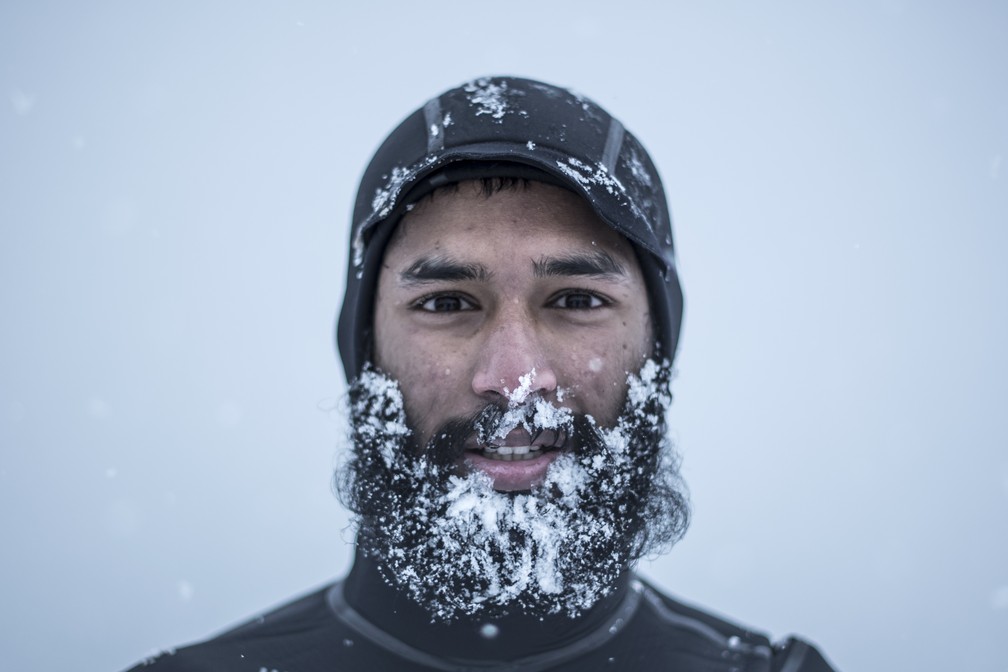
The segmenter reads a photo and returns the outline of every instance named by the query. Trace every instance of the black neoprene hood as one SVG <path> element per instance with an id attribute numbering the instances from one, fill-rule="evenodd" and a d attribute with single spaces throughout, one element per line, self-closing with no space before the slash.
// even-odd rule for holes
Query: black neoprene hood
<path id="1" fill-rule="evenodd" d="M 382 143 L 366 169 L 357 194 L 351 226 L 351 248 L 345 295 L 337 326 L 337 344 L 348 381 L 359 374 L 369 355 L 375 290 L 386 243 L 408 204 L 439 185 L 480 177 L 527 177 L 561 185 L 583 197 L 601 220 L 628 239 L 636 248 L 647 287 L 661 355 L 669 359 L 674 356 L 680 331 L 683 299 L 675 264 L 670 216 L 661 180 L 645 148 L 611 115 L 592 101 L 571 91 L 536 81 L 512 77 L 490 77 L 474 80 L 435 97 L 405 119 Z"/>

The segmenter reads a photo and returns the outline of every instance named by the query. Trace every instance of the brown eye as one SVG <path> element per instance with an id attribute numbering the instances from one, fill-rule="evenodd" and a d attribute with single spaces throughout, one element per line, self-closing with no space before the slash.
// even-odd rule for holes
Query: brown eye
<path id="1" fill-rule="evenodd" d="M 420 310 L 431 312 L 453 312 L 469 310 L 473 310 L 475 307 L 471 302 L 459 296 L 453 295 L 438 295 L 421 300 L 417 305 Z"/>
<path id="2" fill-rule="evenodd" d="M 588 310 L 602 307 L 607 303 L 597 295 L 587 292 L 569 292 L 558 297 L 554 300 L 552 305 L 557 308 L 572 310 Z"/>

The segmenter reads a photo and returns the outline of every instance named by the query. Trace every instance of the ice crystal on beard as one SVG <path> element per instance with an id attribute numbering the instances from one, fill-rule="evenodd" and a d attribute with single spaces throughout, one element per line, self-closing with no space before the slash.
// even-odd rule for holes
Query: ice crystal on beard
<path id="1" fill-rule="evenodd" d="M 569 432 L 572 428 L 573 414 L 568 408 L 554 405 L 540 395 L 531 395 L 531 389 L 536 373 L 534 368 L 528 373 L 519 377 L 519 386 L 506 395 L 509 401 L 506 409 L 500 417 L 494 419 L 492 432 L 484 428 L 478 435 L 478 439 L 482 443 L 505 439 L 510 432 L 520 426 L 532 436 L 542 430 L 564 430 Z"/>
<path id="2" fill-rule="evenodd" d="M 361 438 L 377 447 L 386 468 L 391 469 L 396 459 L 395 446 L 411 433 L 406 423 L 403 398 L 397 383 L 389 377 L 380 374 L 367 367 L 361 374 L 361 383 L 371 393 L 356 400 L 352 408 L 353 417 L 357 419 L 355 430 Z"/>
<path id="3" fill-rule="evenodd" d="M 493 490 L 491 479 L 478 470 L 461 476 L 454 464 L 441 464 L 408 443 L 409 432 L 401 394 L 394 381 L 368 367 L 351 389 L 356 461 L 343 484 L 352 491 L 361 549 L 374 559 L 385 580 L 427 609 L 434 621 L 478 614 L 489 618 L 512 611 L 543 615 L 561 613 L 574 617 L 611 592 L 619 575 L 655 543 L 672 543 L 684 530 L 688 513 L 684 497 L 668 487 L 676 483 L 677 471 L 666 478 L 658 468 L 666 441 L 630 445 L 655 434 L 655 424 L 649 419 L 661 415 L 668 401 L 664 368 L 652 363 L 628 379 L 627 402 L 616 425 L 603 431 L 587 418 L 588 429 L 599 439 L 594 452 L 562 453 L 552 462 L 542 486 L 529 493 L 501 493 Z M 554 421 L 571 415 L 569 409 L 535 408 L 542 400 L 537 396 L 517 406 L 526 406 L 523 425 L 532 433 L 538 429 L 536 415 Z M 674 498 L 657 499 L 647 496 L 649 492 L 675 492 Z M 672 512 L 674 520 L 667 522 L 656 520 Z"/>

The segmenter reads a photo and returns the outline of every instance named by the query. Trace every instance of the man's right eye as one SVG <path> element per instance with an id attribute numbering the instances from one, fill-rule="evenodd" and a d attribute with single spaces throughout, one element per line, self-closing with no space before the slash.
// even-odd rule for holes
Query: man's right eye
<path id="1" fill-rule="evenodd" d="M 456 312 L 461 311 L 474 310 L 476 307 L 472 302 L 458 295 L 436 295 L 419 300 L 415 305 L 417 309 L 428 312 Z"/>

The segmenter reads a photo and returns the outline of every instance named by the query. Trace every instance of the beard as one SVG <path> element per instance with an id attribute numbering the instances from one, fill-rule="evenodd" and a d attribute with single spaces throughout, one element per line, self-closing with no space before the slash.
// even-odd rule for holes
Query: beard
<path id="1" fill-rule="evenodd" d="M 600 428 L 592 417 L 551 405 L 538 395 L 503 406 L 490 405 L 471 417 L 448 420 L 424 446 L 416 442 L 395 380 L 368 365 L 350 387 L 353 450 L 349 460 L 336 476 L 337 492 L 354 515 L 358 546 L 377 566 L 384 580 L 426 609 L 433 621 L 449 621 L 465 616 L 495 618 L 514 613 L 542 616 L 563 613 L 574 618 L 612 592 L 620 576 L 641 557 L 667 549 L 682 537 L 689 523 L 689 505 L 674 452 L 666 435 L 665 416 L 670 403 L 670 364 L 648 360 L 637 375 L 631 375 L 621 412 L 612 428 Z M 548 468 L 544 482 L 528 492 L 497 492 L 484 472 L 462 468 L 463 445 L 474 437 L 482 445 L 520 425 L 534 438 L 546 430 L 560 452 Z"/>

